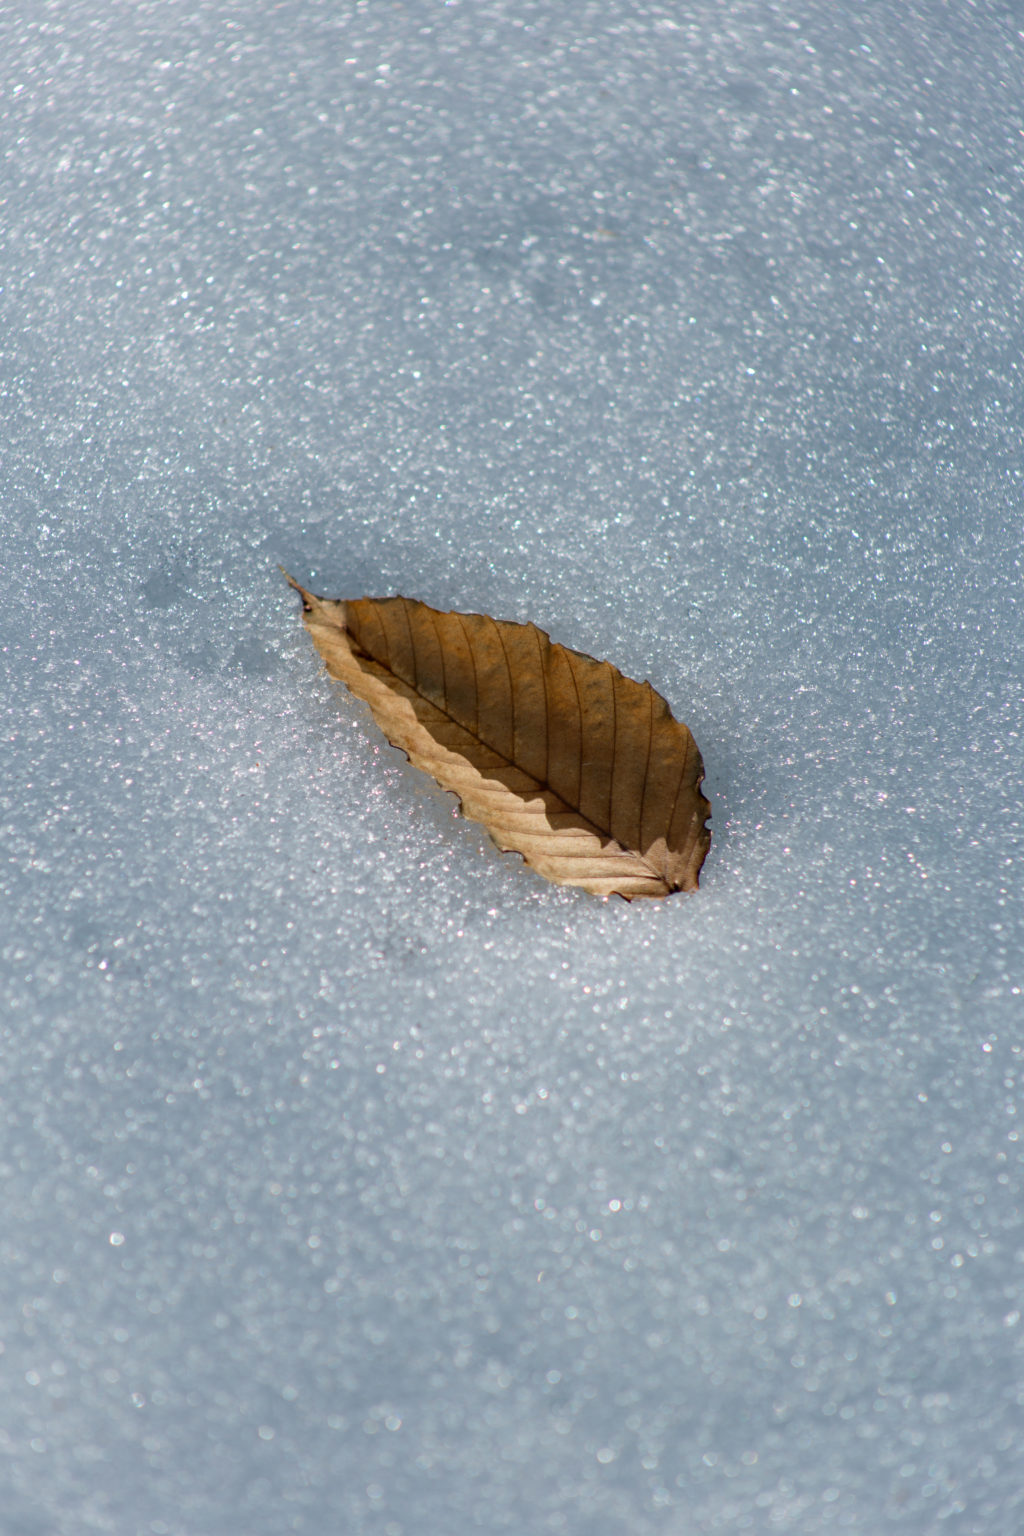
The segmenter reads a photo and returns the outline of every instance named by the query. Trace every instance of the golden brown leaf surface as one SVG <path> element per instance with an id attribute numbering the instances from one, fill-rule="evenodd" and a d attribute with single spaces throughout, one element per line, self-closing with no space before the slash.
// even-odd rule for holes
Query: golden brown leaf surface
<path id="1" fill-rule="evenodd" d="M 556 883 L 577 885 L 598 895 L 663 897 L 677 890 L 694 890 L 710 841 L 701 757 L 688 727 L 673 718 L 665 701 L 647 683 L 637 684 L 610 665 L 552 642 L 539 628 L 471 613 L 444 613 L 407 598 L 332 600 L 314 596 L 289 577 L 303 599 L 304 622 L 331 675 L 368 703 L 387 738 L 461 801 L 465 815 L 483 824 L 500 848 L 519 852 L 537 872 Z"/>

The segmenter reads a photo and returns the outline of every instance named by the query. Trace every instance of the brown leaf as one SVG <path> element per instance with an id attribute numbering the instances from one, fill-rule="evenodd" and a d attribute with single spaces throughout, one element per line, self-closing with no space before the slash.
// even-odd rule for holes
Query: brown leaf
<path id="1" fill-rule="evenodd" d="M 304 622 L 330 673 L 366 702 L 389 740 L 461 800 L 465 815 L 483 824 L 501 849 L 518 851 L 537 872 L 556 883 L 577 885 L 598 895 L 663 897 L 676 890 L 694 890 L 710 842 L 708 802 L 700 791 L 704 766 L 692 736 L 648 683 L 637 684 L 610 665 L 552 642 L 539 628 L 471 613 L 444 613 L 405 597 L 332 601 L 312 595 L 288 576 L 303 600 Z"/>

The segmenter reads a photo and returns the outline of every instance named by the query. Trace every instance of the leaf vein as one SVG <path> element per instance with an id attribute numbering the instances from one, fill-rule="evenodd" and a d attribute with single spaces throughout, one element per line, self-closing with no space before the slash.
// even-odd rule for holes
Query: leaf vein
<path id="1" fill-rule="evenodd" d="M 413 687 L 419 693 L 419 678 L 417 646 L 411 622 L 408 600 L 402 597 L 401 602 L 408 632 L 412 658 L 413 676 Z"/>
<path id="2" fill-rule="evenodd" d="M 650 770 L 650 761 L 653 744 L 653 730 L 654 700 L 653 691 L 648 682 L 647 689 L 647 694 L 649 706 L 649 730 L 645 768 L 641 793 L 639 819 L 637 837 L 637 844 L 642 852 L 644 811 Z"/>

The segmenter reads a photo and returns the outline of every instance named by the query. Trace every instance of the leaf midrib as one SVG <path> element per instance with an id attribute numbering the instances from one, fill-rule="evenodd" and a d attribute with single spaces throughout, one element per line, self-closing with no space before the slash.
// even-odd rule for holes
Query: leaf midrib
<path id="1" fill-rule="evenodd" d="M 626 847 L 614 837 L 610 826 L 604 827 L 583 813 L 581 807 L 557 792 L 549 782 L 537 779 L 512 758 L 493 745 L 479 731 L 479 689 L 475 658 L 471 641 L 467 634 L 467 647 L 474 666 L 474 691 L 477 702 L 476 729 L 471 729 L 446 709 L 439 705 L 420 690 L 418 684 L 411 684 L 397 674 L 390 664 L 390 656 L 388 662 L 383 662 L 364 646 L 356 640 L 351 630 L 346 627 L 345 634 L 354 658 L 368 660 L 413 693 L 431 708 L 444 715 L 454 725 L 492 752 L 510 767 L 532 779 L 540 788 L 552 794 L 588 827 L 597 834 L 608 838 L 624 853 L 635 859 L 649 871 L 652 878 L 659 880 L 665 879 L 649 862 L 640 850 Z M 580 720 L 579 747 L 579 766 L 577 784 L 577 796 L 582 785 L 582 749 L 583 743 L 582 720 L 582 705 L 579 695 L 579 688 L 571 662 L 567 662 L 570 674 L 573 678 Z M 416 661 L 416 642 L 409 624 L 415 675 L 418 681 L 419 670 Z M 408 624 L 408 600 L 402 597 L 404 611 Z M 514 688 L 510 666 L 508 667 L 514 708 Z M 550 740 L 550 716 L 546 714 L 546 726 Z M 507 786 L 502 786 L 510 795 L 518 793 Z M 572 653 L 565 647 L 561 647 L 567 657 Z M 545 698 L 547 698 L 546 686 L 546 676 L 542 668 L 542 674 L 545 678 Z M 443 652 L 443 647 L 438 636 L 439 649 Z M 561 829 L 551 828 L 552 832 L 556 834 Z M 428 727 L 421 722 L 423 729 L 429 731 Z M 507 650 L 504 655 L 508 666 Z M 558 642 L 548 642 L 553 647 Z M 482 774 L 485 770 L 475 769 Z"/>

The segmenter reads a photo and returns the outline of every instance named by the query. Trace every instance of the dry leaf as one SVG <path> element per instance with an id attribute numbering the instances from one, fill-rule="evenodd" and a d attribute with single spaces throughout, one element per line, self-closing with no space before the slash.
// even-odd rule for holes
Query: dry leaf
<path id="1" fill-rule="evenodd" d="M 598 895 L 663 897 L 676 890 L 694 890 L 710 841 L 701 757 L 688 727 L 673 718 L 665 701 L 647 684 L 626 679 L 611 665 L 553 643 L 537 626 L 495 620 L 482 614 L 442 613 L 423 603 L 401 597 L 334 601 L 312 595 L 288 577 L 303 599 L 304 622 L 330 673 L 366 702 L 389 740 L 461 800 L 465 815 L 483 824 L 501 849 L 518 851 L 537 872 L 556 883 L 577 885 Z"/>

